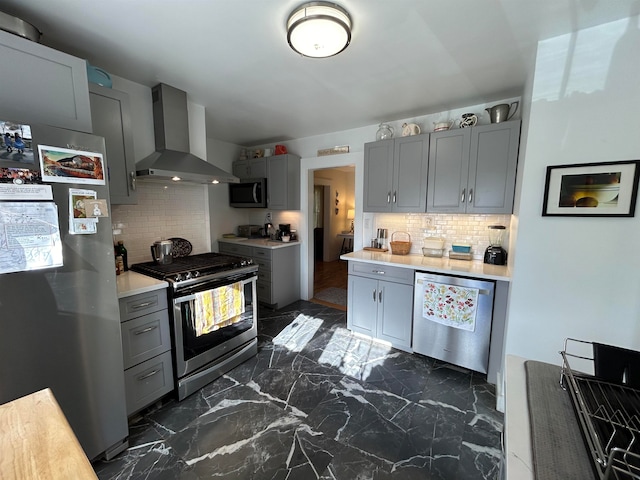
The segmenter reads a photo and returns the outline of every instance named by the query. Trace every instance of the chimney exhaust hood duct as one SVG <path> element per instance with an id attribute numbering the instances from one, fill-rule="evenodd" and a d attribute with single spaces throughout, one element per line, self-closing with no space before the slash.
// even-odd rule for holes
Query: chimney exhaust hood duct
<path id="1" fill-rule="evenodd" d="M 165 84 L 159 84 L 152 88 L 152 94 L 153 114 L 156 152 L 136 163 L 136 172 L 139 179 L 178 180 L 193 183 L 207 184 L 218 183 L 239 183 L 239 178 L 194 155 L 189 152 L 189 140 L 187 98 L 187 93 Z"/>

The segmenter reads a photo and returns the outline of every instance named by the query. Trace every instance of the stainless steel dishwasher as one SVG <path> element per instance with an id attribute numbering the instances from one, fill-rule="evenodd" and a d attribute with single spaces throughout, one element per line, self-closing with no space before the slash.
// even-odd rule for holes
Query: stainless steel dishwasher
<path id="1" fill-rule="evenodd" d="M 416 271 L 415 279 L 413 330 L 413 351 L 437 359 L 482 373 L 487 373 L 490 344 L 495 283 L 493 281 L 441 275 Z"/>

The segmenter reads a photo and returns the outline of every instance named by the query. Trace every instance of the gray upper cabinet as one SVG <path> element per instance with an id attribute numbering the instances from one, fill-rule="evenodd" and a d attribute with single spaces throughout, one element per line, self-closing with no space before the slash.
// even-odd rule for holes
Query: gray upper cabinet
<path id="1" fill-rule="evenodd" d="M 238 160 L 233 163 L 232 169 L 233 175 L 234 175 L 242 179 L 257 178 L 267 178 L 267 158 L 254 158 L 252 159 Z"/>
<path id="2" fill-rule="evenodd" d="M 85 60 L 77 58 L 4 31 L 0 31 L 0 58 L 3 66 L 0 70 L 0 108 L 3 120 L 11 120 L 23 123 L 38 123 L 90 133 L 92 128 L 87 77 Z"/>
<path id="3" fill-rule="evenodd" d="M 394 139 L 388 139 L 365 144 L 364 183 L 364 199 L 363 210 L 371 212 L 387 212 L 391 211 L 391 194 L 393 187 L 393 169 Z"/>
<path id="4" fill-rule="evenodd" d="M 267 204 L 269 209 L 284 210 L 300 210 L 300 157 L 292 154 L 267 157 Z"/>
<path id="5" fill-rule="evenodd" d="M 365 144 L 364 186 L 364 203 L 363 210 L 370 212 L 425 212 L 426 206 L 427 170 L 429 143 L 429 134 L 377 141 Z"/>
<path id="6" fill-rule="evenodd" d="M 466 128 L 431 133 L 429 160 L 427 211 L 432 212 L 446 212 L 465 213 L 466 201 L 462 201 L 461 196 L 467 187 L 469 167 L 469 156 L 471 128 Z"/>
<path id="7" fill-rule="evenodd" d="M 513 121 L 475 127 L 432 133 L 429 157 L 429 168 L 427 206 L 427 212 L 460 213 L 512 214 L 520 131 L 520 121 Z"/>
<path id="8" fill-rule="evenodd" d="M 105 137 L 110 195 L 112 204 L 137 204 L 134 150 L 129 98 L 126 93 L 92 84 L 88 87 L 90 91 L 91 112 L 93 127 L 93 133 Z"/>

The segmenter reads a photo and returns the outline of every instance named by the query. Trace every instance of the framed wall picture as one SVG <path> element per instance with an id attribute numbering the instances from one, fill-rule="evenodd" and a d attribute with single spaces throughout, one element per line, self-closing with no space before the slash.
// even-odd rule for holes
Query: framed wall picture
<path id="1" fill-rule="evenodd" d="M 624 161 L 548 166 L 547 169 L 542 216 L 634 217 L 638 186 L 640 160 Z"/>

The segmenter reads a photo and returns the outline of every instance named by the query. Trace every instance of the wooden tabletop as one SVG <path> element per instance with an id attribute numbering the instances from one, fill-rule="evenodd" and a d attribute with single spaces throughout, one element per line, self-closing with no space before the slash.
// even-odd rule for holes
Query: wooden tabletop
<path id="1" fill-rule="evenodd" d="M 47 480 L 97 479 L 93 469 L 50 389 L 45 389 L 0 406 L 0 479 L 4 480 L 49 479 Z"/>

